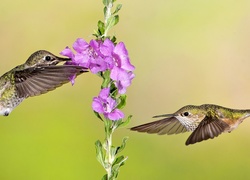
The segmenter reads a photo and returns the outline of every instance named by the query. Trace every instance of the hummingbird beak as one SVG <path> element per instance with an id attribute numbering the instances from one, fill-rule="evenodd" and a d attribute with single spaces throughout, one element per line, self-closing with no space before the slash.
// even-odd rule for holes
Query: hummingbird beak
<path id="1" fill-rule="evenodd" d="M 174 117 L 176 115 L 172 114 L 162 114 L 164 115 L 159 115 L 153 116 L 153 118 L 164 117 Z"/>
<path id="2" fill-rule="evenodd" d="M 71 61 L 71 58 L 64 58 L 58 57 L 58 59 L 60 62 L 65 61 Z"/>
<path id="3" fill-rule="evenodd" d="M 61 62 L 67 61 L 71 61 L 71 58 L 64 58 L 55 56 L 57 57 L 53 60 L 52 60 L 50 64 L 55 65 Z"/>

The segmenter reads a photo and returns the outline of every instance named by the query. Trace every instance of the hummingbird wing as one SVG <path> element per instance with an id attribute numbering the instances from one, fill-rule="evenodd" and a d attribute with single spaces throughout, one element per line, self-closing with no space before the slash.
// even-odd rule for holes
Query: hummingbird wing
<path id="1" fill-rule="evenodd" d="M 203 141 L 203 140 L 212 139 L 215 137 L 216 137 L 226 130 L 228 127 L 229 129 L 229 125 L 223 121 L 215 118 L 216 119 L 212 119 L 211 117 L 206 116 L 200 123 L 198 126 L 189 137 L 186 142 L 186 145 L 192 144 Z"/>
<path id="2" fill-rule="evenodd" d="M 186 127 L 181 124 L 179 120 L 174 117 L 170 117 L 160 120 L 144 124 L 137 126 L 131 128 L 132 131 L 145 132 L 146 132 L 151 134 L 156 133 L 160 135 L 168 134 L 169 135 L 173 134 L 177 134 L 185 132 L 187 132 L 187 131 Z"/>
<path id="3" fill-rule="evenodd" d="M 81 67 L 72 65 L 63 65 L 61 66 L 41 66 L 29 68 L 22 70 L 16 72 L 14 76 L 17 92 L 19 97 L 23 97 L 36 96 L 45 93 L 54 89 L 70 81 L 70 77 L 76 75 L 76 76 L 84 72 L 87 72 L 87 70 Z"/>

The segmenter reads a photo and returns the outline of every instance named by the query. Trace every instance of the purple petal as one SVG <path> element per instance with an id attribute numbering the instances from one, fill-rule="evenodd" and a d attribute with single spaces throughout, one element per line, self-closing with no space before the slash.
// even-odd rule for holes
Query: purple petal
<path id="1" fill-rule="evenodd" d="M 115 65 L 115 63 L 112 57 L 105 57 L 104 60 L 105 61 L 107 65 L 107 69 L 113 69 L 113 68 Z"/>
<path id="2" fill-rule="evenodd" d="M 126 92 L 126 88 L 130 86 L 131 84 L 132 79 L 135 77 L 133 73 L 132 72 L 128 72 L 123 69 L 116 67 L 115 65 L 111 71 L 110 78 L 115 81 L 115 84 L 118 89 L 118 91 L 120 94 L 124 94 Z"/>
<path id="3" fill-rule="evenodd" d="M 102 41 L 95 40 L 91 40 L 89 44 L 94 51 L 96 55 L 97 53 L 97 56 L 100 56 L 100 43 L 101 45 Z"/>
<path id="4" fill-rule="evenodd" d="M 79 38 L 74 42 L 73 47 L 73 48 L 76 52 L 81 53 L 85 51 L 89 48 L 89 44 L 83 39 L 81 38 Z"/>
<path id="5" fill-rule="evenodd" d="M 100 49 L 100 51 L 102 55 L 111 57 L 112 55 L 112 54 L 114 47 L 115 47 L 113 42 L 109 39 L 104 39 L 106 40 L 102 43 L 104 44 L 101 44 Z"/>
<path id="6" fill-rule="evenodd" d="M 123 42 L 120 42 L 115 46 L 114 51 L 114 57 L 116 58 L 118 66 L 119 67 L 126 70 L 131 71 L 132 71 L 136 68 L 130 63 L 129 55 L 128 57 L 128 52 Z"/>
<path id="7" fill-rule="evenodd" d="M 74 62 L 80 66 L 82 66 L 86 68 L 89 68 L 90 62 L 89 56 L 88 56 L 84 54 L 76 54 L 74 60 Z"/>
<path id="8" fill-rule="evenodd" d="M 75 74 L 70 77 L 69 78 L 71 82 L 72 86 L 73 86 L 75 82 L 76 74 Z"/>
<path id="9" fill-rule="evenodd" d="M 111 112 L 112 112 L 114 108 L 115 110 L 115 108 L 117 104 L 115 100 L 113 98 L 109 97 L 105 100 L 107 100 L 106 112 L 110 113 Z"/>
<path id="10" fill-rule="evenodd" d="M 103 105 L 100 99 L 96 97 L 94 97 L 93 100 L 92 105 L 92 109 L 97 112 L 100 113 L 104 113 L 104 110 Z"/>
<path id="11" fill-rule="evenodd" d="M 68 47 L 67 47 L 62 51 L 60 53 L 61 55 L 66 56 L 72 59 L 74 58 L 74 54 L 72 50 Z"/>
<path id="12" fill-rule="evenodd" d="M 124 70 L 115 66 L 114 66 L 112 70 L 111 71 L 110 78 L 113 80 L 117 81 L 119 79 L 119 75 L 121 72 L 122 74 Z"/>
<path id="13" fill-rule="evenodd" d="M 108 66 L 106 62 L 101 58 L 99 57 L 100 58 L 91 59 L 90 62 L 89 68 L 91 72 L 95 74 L 101 71 L 103 71 L 107 70 Z"/>
<path id="14" fill-rule="evenodd" d="M 101 97 L 101 99 L 106 101 L 109 96 L 110 90 L 110 88 L 105 88 L 101 89 L 101 90 L 98 96 L 100 99 Z"/>
<path id="15" fill-rule="evenodd" d="M 124 118 L 124 115 L 122 111 L 118 109 L 114 109 L 111 113 L 104 113 L 104 116 L 109 119 L 112 120 L 118 120 Z"/>

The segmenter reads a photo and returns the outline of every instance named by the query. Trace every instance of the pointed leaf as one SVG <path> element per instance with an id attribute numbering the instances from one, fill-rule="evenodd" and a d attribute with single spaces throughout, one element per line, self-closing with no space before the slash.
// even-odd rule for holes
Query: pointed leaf
<path id="1" fill-rule="evenodd" d="M 123 154 L 122 156 L 117 157 L 114 162 L 112 166 L 114 167 L 114 166 L 123 162 L 125 158 L 124 158 Z"/>
<path id="2" fill-rule="evenodd" d="M 129 115 L 127 119 L 120 124 L 119 127 L 123 127 L 127 126 L 130 122 L 131 121 L 132 115 Z"/>
<path id="3" fill-rule="evenodd" d="M 105 6 L 103 10 L 104 16 L 105 18 L 107 15 L 107 6 Z"/>
<path id="4" fill-rule="evenodd" d="M 115 45 L 116 43 L 116 37 L 114 35 L 111 39 L 111 40 Z"/>
<path id="5" fill-rule="evenodd" d="M 121 126 L 123 123 L 122 119 L 115 121 L 113 121 L 113 124 L 112 129 L 114 130 Z"/>
<path id="6" fill-rule="evenodd" d="M 125 164 L 125 161 L 129 158 L 127 157 L 121 156 L 117 158 L 113 166 L 112 167 L 113 172 L 119 173 L 117 172 L 119 172 L 119 168 Z"/>
<path id="7" fill-rule="evenodd" d="M 116 153 L 117 155 L 118 147 L 116 147 L 112 146 L 110 150 L 110 154 L 113 156 L 111 157 L 115 157 Z"/>
<path id="8" fill-rule="evenodd" d="M 99 113 L 95 111 L 93 111 L 97 118 L 99 118 L 102 122 L 103 120 Z"/>
<path id="9" fill-rule="evenodd" d="M 101 180 L 108 180 L 108 177 L 106 173 L 102 178 Z"/>
<path id="10" fill-rule="evenodd" d="M 125 147 L 128 139 L 130 137 L 124 137 L 122 141 L 122 142 L 121 146 L 117 149 L 117 153 L 122 152 L 120 151 L 124 150 Z"/>
<path id="11" fill-rule="evenodd" d="M 119 4 L 117 5 L 115 11 L 111 14 L 115 14 L 121 10 L 122 6 L 122 4 Z"/>
<path id="12" fill-rule="evenodd" d="M 120 96 L 119 99 L 119 103 L 117 107 L 119 109 L 121 109 L 126 106 L 126 100 L 127 96 L 124 94 Z"/>
<path id="13" fill-rule="evenodd" d="M 109 18 L 107 24 L 106 30 L 109 29 L 114 26 L 119 22 L 119 16 L 117 15 L 114 16 Z"/>
<path id="14" fill-rule="evenodd" d="M 105 31 L 105 26 L 103 22 L 102 21 L 98 21 L 98 30 L 100 35 L 103 35 Z"/>
<path id="15" fill-rule="evenodd" d="M 96 150 L 96 156 L 97 160 L 101 163 L 99 164 L 102 164 L 103 168 L 105 166 L 104 159 L 104 157 L 102 149 L 102 145 L 100 141 L 98 139 L 95 144 Z"/>
<path id="16" fill-rule="evenodd" d="M 108 70 L 106 71 L 102 74 L 103 79 L 102 86 L 100 87 L 104 88 L 108 87 L 109 84 L 111 80 L 110 77 L 110 71 Z"/>
<path id="17" fill-rule="evenodd" d="M 103 0 L 103 2 L 104 6 L 108 6 L 109 0 Z"/>
<path id="18" fill-rule="evenodd" d="M 112 98 L 116 99 L 117 93 L 118 95 L 118 90 L 113 81 L 112 82 L 110 86 L 110 93 L 112 97 Z"/>

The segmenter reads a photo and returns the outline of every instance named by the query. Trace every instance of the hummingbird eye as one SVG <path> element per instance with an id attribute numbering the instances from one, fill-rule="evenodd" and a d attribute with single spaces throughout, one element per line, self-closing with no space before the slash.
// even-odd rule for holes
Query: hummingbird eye
<path id="1" fill-rule="evenodd" d="M 51 57 L 49 56 L 45 56 L 45 60 L 48 61 L 52 60 L 51 59 Z"/>
<path id="2" fill-rule="evenodd" d="M 189 112 L 185 112 L 184 111 L 183 116 L 189 116 Z"/>

